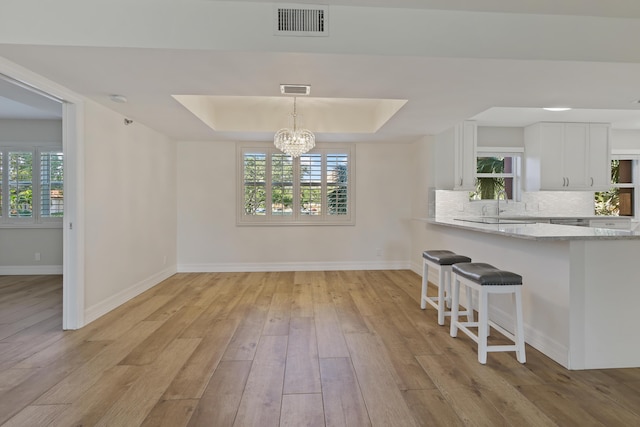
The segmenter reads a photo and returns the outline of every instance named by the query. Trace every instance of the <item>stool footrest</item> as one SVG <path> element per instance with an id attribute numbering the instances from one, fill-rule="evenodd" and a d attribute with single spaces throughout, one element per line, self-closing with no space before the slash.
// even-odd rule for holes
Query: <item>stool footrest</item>
<path id="1" fill-rule="evenodd" d="M 514 351 L 518 351 L 518 346 L 514 344 L 510 345 L 489 345 L 486 347 L 486 351 L 489 352 L 499 352 Z"/>
<path id="2" fill-rule="evenodd" d="M 438 297 L 424 297 L 423 300 L 425 302 L 432 306 L 433 308 L 438 309 Z M 467 316 L 471 314 L 469 310 L 462 310 L 458 312 L 460 316 Z M 444 315 L 447 316 L 451 316 L 451 312 L 449 309 L 448 311 L 444 311 Z M 447 301 L 450 305 L 450 298 L 446 298 L 445 301 Z"/>
<path id="3" fill-rule="evenodd" d="M 457 322 L 456 324 L 458 329 L 463 332 L 476 343 L 479 344 L 479 340 L 478 335 L 470 330 L 469 327 L 478 327 L 480 323 L 476 322 Z"/>

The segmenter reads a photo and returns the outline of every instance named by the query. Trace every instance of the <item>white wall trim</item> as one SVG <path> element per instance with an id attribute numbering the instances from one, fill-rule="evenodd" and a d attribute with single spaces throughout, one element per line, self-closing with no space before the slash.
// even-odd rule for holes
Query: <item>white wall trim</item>
<path id="1" fill-rule="evenodd" d="M 59 275 L 63 274 L 63 265 L 25 265 L 23 266 L 0 266 L 0 275 Z"/>
<path id="2" fill-rule="evenodd" d="M 100 302 L 86 309 L 84 315 L 85 325 L 95 320 L 130 300 L 140 294 L 162 282 L 176 273 L 175 265 L 165 269 Z"/>
<path id="3" fill-rule="evenodd" d="M 640 149 L 632 148 L 621 148 L 619 149 L 612 149 L 611 152 L 612 155 L 640 155 Z"/>
<path id="4" fill-rule="evenodd" d="M 410 261 L 364 261 L 362 262 L 334 262 L 302 263 L 217 263 L 195 264 L 178 264 L 178 272 L 233 272 L 284 271 L 326 271 L 349 270 L 399 270 L 410 269 Z"/>
<path id="5" fill-rule="evenodd" d="M 524 153 L 524 147 L 500 147 L 490 146 L 492 147 L 486 146 L 477 146 L 477 153 Z"/>

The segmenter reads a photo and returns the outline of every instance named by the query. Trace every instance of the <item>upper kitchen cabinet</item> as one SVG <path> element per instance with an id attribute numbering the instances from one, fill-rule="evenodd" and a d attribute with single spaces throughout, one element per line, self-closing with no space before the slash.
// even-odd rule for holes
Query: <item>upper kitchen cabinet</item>
<path id="1" fill-rule="evenodd" d="M 466 121 L 457 125 L 453 128 L 443 133 L 436 136 L 437 160 L 437 188 L 451 190 L 464 190 L 471 191 L 475 190 L 476 168 L 477 123 L 473 121 Z"/>
<path id="2" fill-rule="evenodd" d="M 525 127 L 525 191 L 550 190 L 566 190 L 597 191 L 609 189 L 610 170 L 610 160 L 609 125 L 597 123 L 548 123 L 544 122 Z"/>

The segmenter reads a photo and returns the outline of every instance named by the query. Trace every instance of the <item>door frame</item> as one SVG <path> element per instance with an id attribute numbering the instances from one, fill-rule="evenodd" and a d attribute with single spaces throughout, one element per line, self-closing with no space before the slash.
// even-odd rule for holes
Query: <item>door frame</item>
<path id="1" fill-rule="evenodd" d="M 64 189 L 63 248 L 63 306 L 62 327 L 66 330 L 84 327 L 85 294 L 84 241 L 84 101 L 81 96 L 27 69 L 0 57 L 0 73 L 27 88 L 61 102 L 62 106 L 62 128 L 63 150 L 65 166 Z"/>

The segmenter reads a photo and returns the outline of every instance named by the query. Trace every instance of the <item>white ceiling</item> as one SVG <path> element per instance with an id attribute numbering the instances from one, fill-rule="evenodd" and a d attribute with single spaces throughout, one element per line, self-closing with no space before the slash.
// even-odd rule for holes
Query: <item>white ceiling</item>
<path id="1" fill-rule="evenodd" d="M 422 135 L 439 133 L 461 120 L 473 118 L 486 125 L 520 126 L 540 120 L 612 122 L 614 127 L 640 129 L 640 61 L 631 39 L 640 32 L 640 18 L 640 6 L 637 0 L 577 0 L 553 1 L 471 0 L 452 2 L 448 0 L 346 0 L 328 2 L 334 5 L 363 6 L 362 12 L 402 18 L 417 14 L 405 8 L 482 11 L 478 14 L 441 15 L 448 19 L 486 20 L 508 26 L 513 15 L 514 25 L 541 22 L 555 24 L 556 16 L 542 22 L 537 14 L 563 15 L 554 31 L 568 30 L 567 41 L 536 43 L 547 36 L 541 27 L 540 34 L 498 33 L 490 26 L 470 35 L 450 26 L 440 29 L 424 24 L 435 35 L 449 35 L 445 40 L 426 39 L 407 43 L 417 29 L 407 27 L 408 36 L 390 31 L 373 48 L 370 41 L 380 29 L 363 27 L 372 32 L 360 35 L 335 32 L 328 39 L 267 40 L 261 48 L 259 36 L 250 46 L 234 47 L 237 39 L 216 40 L 215 48 L 204 48 L 196 42 L 176 38 L 160 42 L 152 38 L 152 23 L 166 18 L 148 13 L 146 22 L 134 4 L 121 16 L 132 22 L 140 18 L 135 30 L 105 17 L 104 33 L 93 34 L 88 23 L 81 33 L 56 33 L 69 30 L 63 13 L 56 26 L 39 32 L 39 28 L 0 29 L 0 56 L 28 69 L 177 140 L 269 140 L 282 123 L 281 110 L 272 107 L 252 114 L 250 121 L 273 122 L 273 129 L 214 130 L 182 106 L 173 96 L 258 97 L 281 97 L 284 105 L 290 106 L 291 99 L 279 95 L 279 84 L 312 84 L 312 98 L 389 99 L 408 100 L 376 133 L 350 133 L 317 132 L 318 141 L 411 141 Z M 603 28 L 602 38 L 596 33 L 585 46 L 572 37 L 575 16 L 601 17 L 578 22 L 577 28 Z M 18 113 L 15 97 L 8 97 L 0 84 L 0 116 Z M 575 109 L 567 114 L 541 115 L 540 106 L 570 105 Z M 354 41 L 348 48 L 328 46 L 336 37 Z M 130 102 L 118 105 L 109 100 L 109 94 L 124 94 Z M 309 118 L 325 117 L 311 107 L 301 113 Z M 24 114 L 33 114 L 33 104 L 22 108 Z M 250 11 L 255 9 L 260 1 L 246 3 Z M 197 2 L 183 1 L 185 11 Z M 329 17 L 335 23 L 341 16 L 337 12 Z M 140 25 L 149 25 L 149 33 L 140 30 Z M 3 105 L 14 105 L 7 113 Z M 508 17 L 495 11 L 513 13 Z M 205 31 L 216 31 L 212 24 Z M 620 28 L 619 34 L 607 29 Z M 572 47 L 573 53 L 561 55 Z M 228 3 L 236 8 L 238 1 Z M 593 44 L 602 39 L 602 46 Z"/>
<path id="2" fill-rule="evenodd" d="M 532 14 L 573 15 L 631 18 L 640 18 L 640 3 L 636 0 L 539 0 L 442 0 L 334 0 L 328 1 L 306 0 L 298 0 L 290 3 L 307 4 L 327 4 L 369 7 L 429 9 L 467 11 L 521 13 Z M 269 0 L 235 0 L 239 1 L 273 3 Z"/>

